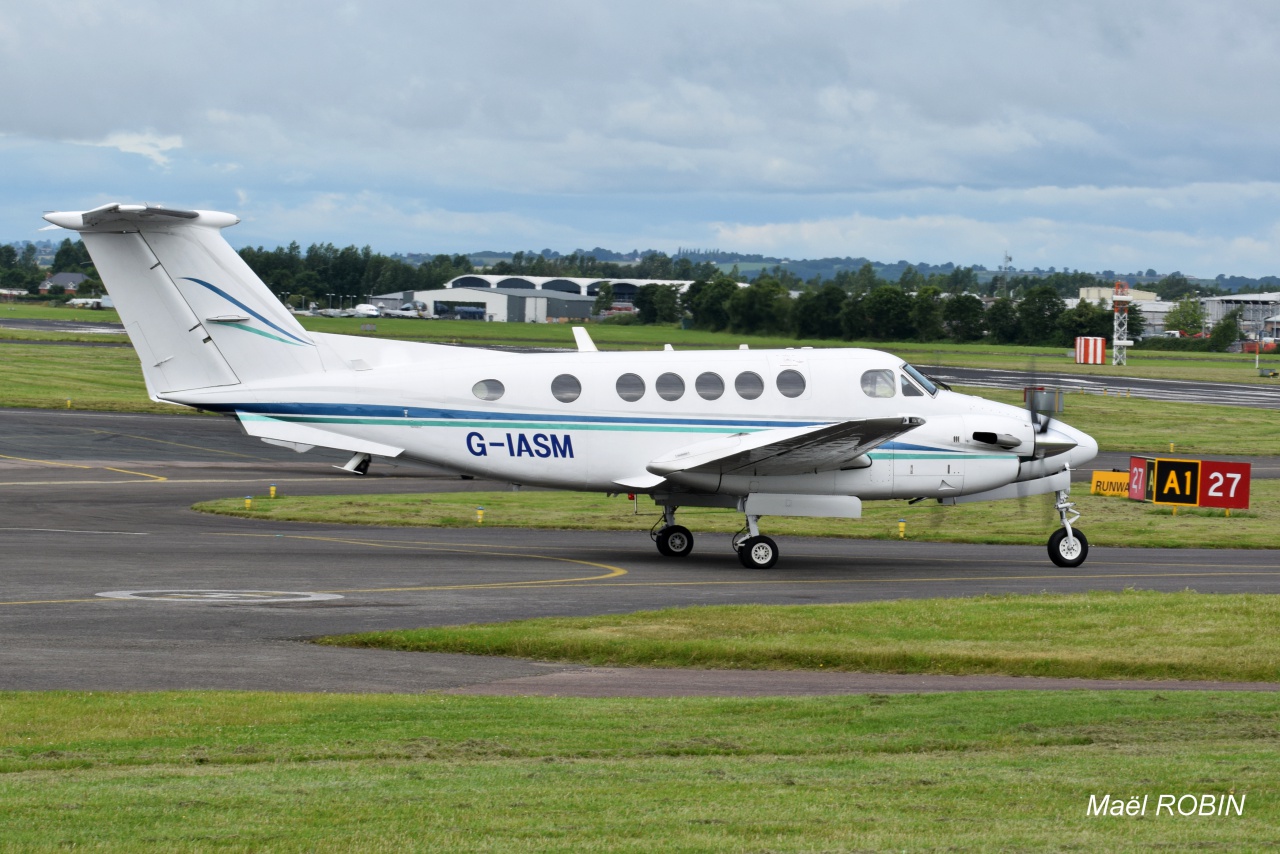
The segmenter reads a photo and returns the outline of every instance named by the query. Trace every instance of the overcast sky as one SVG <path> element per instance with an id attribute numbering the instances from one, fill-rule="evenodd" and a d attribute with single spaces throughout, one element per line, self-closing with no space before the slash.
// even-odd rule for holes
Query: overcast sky
<path id="1" fill-rule="evenodd" d="M 0 240 L 40 239 L 41 212 L 136 200 L 236 212 L 244 221 L 226 234 L 233 244 L 369 244 L 380 252 L 700 247 L 792 257 L 849 256 L 997 267 L 1007 249 L 1018 267 L 1180 271 L 1197 276 L 1280 274 L 1280 2 L 1085 0 L 845 0 L 841 2 L 482 2 L 86 2 L 63 0 L 55 4 L 7 3 L 1 19 Z"/>

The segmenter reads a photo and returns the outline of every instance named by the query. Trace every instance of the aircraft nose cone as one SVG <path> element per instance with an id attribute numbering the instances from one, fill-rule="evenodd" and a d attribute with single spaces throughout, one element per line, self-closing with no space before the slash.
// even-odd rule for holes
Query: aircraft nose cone
<path id="1" fill-rule="evenodd" d="M 1058 421 L 1050 421 L 1049 428 L 1044 433 L 1037 436 L 1036 441 L 1037 451 L 1043 448 L 1047 451 L 1046 456 L 1050 454 L 1066 454 L 1066 459 L 1071 468 L 1077 468 L 1094 459 L 1098 452 L 1097 440 L 1084 432 Z M 1057 449 L 1049 451 L 1049 447 Z"/>

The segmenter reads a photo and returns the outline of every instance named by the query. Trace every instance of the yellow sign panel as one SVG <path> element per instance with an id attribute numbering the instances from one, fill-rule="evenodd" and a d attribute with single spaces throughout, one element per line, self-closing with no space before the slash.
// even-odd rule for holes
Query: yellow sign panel
<path id="1" fill-rule="evenodd" d="M 1092 472 L 1090 493 L 1118 497 L 1128 497 L 1129 491 L 1129 472 L 1096 471 Z"/>

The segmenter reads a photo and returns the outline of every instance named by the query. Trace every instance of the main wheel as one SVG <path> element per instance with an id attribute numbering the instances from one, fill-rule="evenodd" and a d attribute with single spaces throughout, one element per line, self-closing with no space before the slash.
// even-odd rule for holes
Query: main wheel
<path id="1" fill-rule="evenodd" d="M 660 530 L 656 537 L 656 543 L 658 550 L 662 555 L 670 557 L 684 557 L 691 553 L 694 543 L 693 535 L 686 527 L 674 525 Z"/>
<path id="2" fill-rule="evenodd" d="M 740 561 L 745 568 L 752 569 L 768 569 L 776 564 L 778 557 L 778 550 L 775 542 L 767 536 L 757 536 L 746 539 L 737 550 Z"/>
<path id="3" fill-rule="evenodd" d="M 1053 563 L 1060 567 L 1071 568 L 1080 566 L 1085 560 L 1088 554 L 1088 541 L 1084 534 L 1078 529 L 1072 529 L 1072 537 L 1068 538 L 1066 528 L 1056 530 L 1048 540 L 1048 550 L 1049 556 Z"/>

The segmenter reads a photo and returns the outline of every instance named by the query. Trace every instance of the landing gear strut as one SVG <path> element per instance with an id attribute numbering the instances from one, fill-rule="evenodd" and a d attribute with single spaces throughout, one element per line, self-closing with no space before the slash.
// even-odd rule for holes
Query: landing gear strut
<path id="1" fill-rule="evenodd" d="M 655 542 L 659 553 L 668 557 L 685 557 L 693 551 L 694 539 L 692 534 L 687 528 L 675 524 L 675 512 L 678 508 L 668 505 L 663 508 L 663 519 L 651 534 Z"/>
<path id="2" fill-rule="evenodd" d="M 356 452 L 347 463 L 342 466 L 334 466 L 335 468 L 360 475 L 367 474 L 372 458 L 370 454 L 358 452 Z"/>
<path id="3" fill-rule="evenodd" d="M 779 554 L 776 543 L 769 537 L 760 535 L 758 525 L 759 516 L 747 514 L 746 518 L 747 524 L 745 530 L 734 537 L 733 546 L 742 565 L 749 569 L 768 569 L 776 564 Z"/>
<path id="4" fill-rule="evenodd" d="M 1072 568 L 1080 566 L 1085 560 L 1088 554 L 1088 542 L 1083 532 L 1072 527 L 1074 522 L 1080 518 L 1080 514 L 1074 510 L 1075 504 L 1069 500 L 1069 488 L 1064 490 L 1059 490 L 1056 494 L 1055 510 L 1059 513 L 1063 527 L 1052 534 L 1048 542 L 1048 551 L 1051 561 L 1059 567 Z"/>

